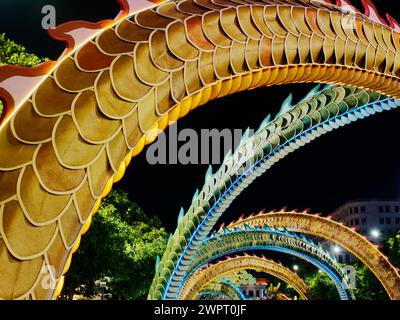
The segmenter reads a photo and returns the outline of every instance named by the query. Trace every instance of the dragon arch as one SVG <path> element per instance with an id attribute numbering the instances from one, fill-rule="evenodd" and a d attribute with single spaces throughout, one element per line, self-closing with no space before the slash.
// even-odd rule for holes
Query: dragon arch
<path id="1" fill-rule="evenodd" d="M 202 290 L 195 298 L 195 300 L 208 299 L 212 299 L 213 296 L 223 296 L 231 300 L 247 300 L 248 298 L 241 289 L 241 285 L 251 285 L 256 283 L 256 278 L 250 274 L 245 270 L 236 270 L 231 272 L 223 274 L 222 276 L 216 278 L 211 282 L 204 286 Z M 270 289 L 274 288 L 272 285 Z M 280 285 L 276 288 L 279 289 Z"/>
<path id="2" fill-rule="evenodd" d="M 212 282 L 210 283 L 206 286 L 202 288 L 202 289 L 195 298 L 196 300 L 201 299 L 202 296 L 209 295 L 222 295 L 227 297 L 232 300 L 246 300 L 246 297 L 244 295 L 240 290 L 235 284 L 228 281 L 223 281 L 219 282 Z"/>
<path id="3" fill-rule="evenodd" d="M 219 281 L 218 279 L 203 287 L 203 288 L 196 297 L 195 300 L 199 300 L 203 299 L 207 300 L 214 300 L 213 297 L 216 296 L 222 296 L 226 297 L 231 300 L 252 300 L 248 297 L 242 292 L 240 287 L 234 283 L 227 281 Z M 279 283 L 276 287 L 271 284 L 268 288 L 268 293 L 273 294 L 275 300 L 292 300 L 288 296 L 283 293 L 279 292 L 281 284 Z M 298 297 L 294 297 L 295 299 Z"/>
<path id="4" fill-rule="evenodd" d="M 336 83 L 370 90 L 400 99 L 399 73 L 400 63 L 400 24 L 388 15 L 388 22 L 381 18 L 371 2 L 364 0 L 365 14 L 359 12 L 345 0 L 341 0 L 335 5 L 328 0 L 253 1 L 237 3 L 227 0 L 191 0 L 175 1 L 119 0 L 121 11 L 115 19 L 94 23 L 81 21 L 66 23 L 50 31 L 52 36 L 67 43 L 67 48 L 60 58 L 33 68 L 7 66 L 0 68 L 0 97 L 5 104 L 0 131 L 0 297 L 7 299 L 48 299 L 58 295 L 73 254 L 79 246 L 81 237 L 88 229 L 101 200 L 111 189 L 113 183 L 121 179 L 131 159 L 156 138 L 157 132 L 207 101 L 248 89 L 279 84 L 306 82 Z M 40 285 L 47 278 L 58 285 L 45 288 Z M 387 100 L 383 106 L 398 107 L 393 100 Z"/>
<path id="5" fill-rule="evenodd" d="M 373 92 L 369 92 L 365 90 L 334 86 L 318 90 L 314 90 L 303 100 L 293 107 L 287 100 L 278 114 L 272 121 L 270 115 L 265 119 L 256 133 L 251 137 L 245 135 L 236 150 L 232 153 L 228 153 L 219 169 L 213 174 L 211 166 L 207 172 L 203 189 L 196 191 L 191 204 L 185 215 L 182 208 L 178 218 L 178 226 L 174 234 L 169 240 L 166 251 L 161 260 L 150 291 L 149 298 L 157 298 L 150 294 L 162 292 L 162 299 L 175 299 L 189 268 L 203 241 L 214 227 L 217 221 L 235 198 L 253 181 L 286 155 L 292 152 L 324 134 L 340 127 L 382 111 L 399 107 L 400 101 L 383 97 Z M 399 275 L 396 269 L 390 265 L 393 279 L 399 279 Z M 400 299 L 400 291 L 394 295 L 389 295 L 393 298 Z"/>
<path id="6" fill-rule="evenodd" d="M 234 230 L 239 233 L 242 230 L 242 237 L 249 238 L 242 242 L 235 237 L 236 244 L 216 238 L 216 244 L 222 244 L 220 248 L 213 248 L 212 242 L 215 235 L 203 243 L 208 246 L 206 251 L 203 246 L 198 250 L 192 263 L 193 267 L 188 269 L 192 272 L 183 278 L 182 287 L 178 289 L 177 293 L 178 297 L 186 297 L 188 291 L 192 290 L 193 284 L 198 281 L 196 275 L 200 270 L 204 269 L 205 265 L 214 259 L 222 257 L 226 255 L 247 250 L 268 250 L 268 246 L 262 247 L 263 240 L 259 241 L 252 234 L 246 232 L 253 228 L 270 230 L 279 228 L 286 231 L 279 231 L 287 234 L 288 231 L 310 235 L 325 239 L 340 245 L 351 253 L 371 269 L 383 286 L 391 299 L 399 299 L 400 285 L 400 277 L 397 270 L 381 252 L 365 238 L 353 230 L 328 218 L 305 213 L 280 211 L 282 212 L 271 212 L 267 213 L 261 212 L 256 215 L 252 215 L 247 218 L 241 218 L 237 221 L 230 223 L 227 229 Z M 290 253 L 313 263 L 319 267 L 324 265 L 316 263 L 318 260 L 314 258 L 308 258 L 302 252 L 301 246 L 298 247 Z M 271 243 L 276 243 L 276 247 L 271 249 L 276 251 L 285 252 L 279 244 L 282 239 L 272 239 Z M 319 260 L 329 259 L 326 254 L 324 255 L 319 252 Z M 217 235 L 223 235 L 224 230 L 222 228 Z M 341 297 L 343 298 L 345 294 L 338 289 Z M 337 287 L 339 287 L 334 277 L 331 277 Z M 156 293 L 150 291 L 150 295 L 157 297 Z M 192 283 L 188 288 L 187 281 Z M 325 260 L 325 265 L 329 264 Z M 210 249 L 209 253 L 205 252 Z M 336 266 L 340 271 L 340 267 Z"/>
<path id="7" fill-rule="evenodd" d="M 382 284 L 391 299 L 399 299 L 398 295 L 400 291 L 400 277 L 398 272 L 399 268 L 394 268 L 388 259 L 378 250 L 377 246 L 373 245 L 364 237 L 352 229 L 348 228 L 343 225 L 332 220 L 318 215 L 312 215 L 305 213 L 280 211 L 278 212 L 261 213 L 231 223 L 229 227 L 233 228 L 245 225 L 250 227 L 255 226 L 261 227 L 266 226 L 273 228 L 283 228 L 295 232 L 316 236 L 333 242 L 340 245 L 355 256 L 367 266 L 368 266 Z"/>
<path id="8" fill-rule="evenodd" d="M 258 257 L 246 255 L 227 259 L 216 263 L 202 270 L 200 270 L 191 276 L 186 282 L 179 295 L 179 299 L 184 300 L 193 300 L 203 288 L 205 286 L 221 275 L 237 270 L 254 270 L 258 272 L 263 272 L 271 275 L 287 283 L 293 287 L 303 300 L 308 300 L 309 296 L 308 291 L 309 289 L 305 282 L 294 272 L 280 264 L 262 257 Z"/>
<path id="9" fill-rule="evenodd" d="M 247 251 L 264 251 L 262 252 L 275 251 L 291 255 L 299 258 L 315 266 L 319 269 L 327 274 L 336 287 L 341 300 L 356 299 L 348 282 L 347 275 L 334 257 L 319 244 L 315 244 L 312 240 L 308 239 L 301 235 L 283 230 L 271 229 L 267 224 L 251 227 L 244 220 L 242 224 L 237 224 L 232 227 L 224 228 L 218 233 L 213 234 L 202 242 L 202 246 L 197 252 L 183 281 L 184 282 L 205 265 L 219 258 L 229 255 Z M 155 293 L 150 292 L 150 295 Z"/>
<path id="10" fill-rule="evenodd" d="M 233 300 L 246 300 L 246 299 L 240 290 L 233 285 L 233 284 L 225 282 L 221 282 L 223 283 L 214 283 L 208 286 L 201 291 L 195 298 L 195 300 L 201 300 L 202 295 L 203 296 L 209 295 L 226 296 L 228 299 Z"/>

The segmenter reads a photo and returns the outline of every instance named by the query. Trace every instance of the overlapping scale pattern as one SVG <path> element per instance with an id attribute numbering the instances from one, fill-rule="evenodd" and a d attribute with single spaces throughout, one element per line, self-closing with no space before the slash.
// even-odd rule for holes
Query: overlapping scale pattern
<path id="1" fill-rule="evenodd" d="M 364 15 L 350 16 L 340 8 L 324 2 L 294 1 L 274 1 L 185 0 L 160 4 L 136 13 L 130 10 L 128 15 L 118 20 L 99 23 L 83 23 L 74 30 L 69 30 L 73 23 L 54 32 L 57 37 L 63 29 L 69 32 L 68 43 L 80 44 L 79 49 L 69 48 L 57 64 L 48 63 L 41 69 L 55 68 L 49 75 L 37 77 L 42 83 L 36 88 L 32 77 L 18 80 L 34 91 L 25 101 L 22 93 L 11 92 L 12 85 L 1 77 L 0 94 L 13 104 L 4 115 L 0 133 L 0 205 L 1 257 L 13 257 L 0 264 L 2 270 L 13 273 L 0 279 L 1 288 L 15 288 L 0 294 L 0 298 L 45 298 L 57 294 L 62 284 L 62 274 L 67 271 L 71 255 L 79 244 L 81 233 L 86 231 L 102 197 L 110 190 L 113 180 L 120 179 L 130 158 L 140 152 L 145 144 L 153 141 L 157 132 L 195 108 L 213 99 L 256 87 L 299 82 L 325 82 L 352 85 L 399 97 L 400 35 L 395 27 L 390 28 Z M 49 277 L 58 285 L 43 288 L 39 279 Z M 86 41 L 76 36 L 81 32 L 95 36 Z M 31 261 L 35 271 L 24 269 Z M 41 260 L 44 268 L 39 268 L 33 262 Z M 125 0 L 124 5 L 136 2 Z M 17 285 L 16 278 L 24 282 Z"/>

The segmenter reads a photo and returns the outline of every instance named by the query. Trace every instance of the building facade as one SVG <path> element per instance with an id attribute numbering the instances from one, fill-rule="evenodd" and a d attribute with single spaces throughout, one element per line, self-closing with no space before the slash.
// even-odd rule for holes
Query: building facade
<path id="1" fill-rule="evenodd" d="M 268 283 L 267 279 L 263 278 L 256 278 L 256 283 L 254 284 L 240 285 L 240 289 L 245 296 L 251 299 L 256 300 L 263 300 L 267 298 L 268 294 L 267 287 Z"/>
<path id="2" fill-rule="evenodd" d="M 380 243 L 384 241 L 391 235 L 400 229 L 400 200 L 354 200 L 346 203 L 333 212 L 331 218 L 335 221 L 341 222 L 348 227 L 354 227 L 359 233 L 368 238 L 371 242 Z M 330 251 L 335 255 L 339 262 L 344 263 L 351 261 L 355 258 L 343 249 L 335 245 L 331 245 Z"/>

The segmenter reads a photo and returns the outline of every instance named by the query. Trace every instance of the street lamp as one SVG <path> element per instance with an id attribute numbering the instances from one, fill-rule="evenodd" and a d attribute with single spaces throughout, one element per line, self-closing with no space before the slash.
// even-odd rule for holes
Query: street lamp
<path id="1" fill-rule="evenodd" d="M 341 252 L 341 248 L 340 247 L 336 245 L 336 247 L 335 245 L 333 249 L 334 253 L 339 254 Z"/>
<path id="2" fill-rule="evenodd" d="M 293 264 L 293 269 L 294 271 L 298 271 L 299 270 L 299 266 L 295 264 L 294 266 Z"/>
<path id="3" fill-rule="evenodd" d="M 380 236 L 380 231 L 378 229 L 375 229 L 371 230 L 371 235 L 374 239 L 378 239 Z"/>
<path id="4" fill-rule="evenodd" d="M 102 278 L 104 279 L 97 280 L 95 281 L 95 285 L 99 287 L 101 291 L 101 300 L 104 300 L 104 298 L 108 298 L 108 299 L 112 297 L 112 294 L 110 293 L 104 293 L 110 288 L 106 285 L 111 281 L 111 278 L 107 276 L 106 276 Z"/>

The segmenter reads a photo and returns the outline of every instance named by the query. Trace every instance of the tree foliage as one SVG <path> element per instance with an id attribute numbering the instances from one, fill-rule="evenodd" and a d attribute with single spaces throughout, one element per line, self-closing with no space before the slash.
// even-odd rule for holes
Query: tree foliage
<path id="1" fill-rule="evenodd" d="M 388 295 L 379 281 L 370 269 L 365 265 L 358 261 L 353 264 L 356 270 L 356 287 L 354 291 L 357 300 L 388 300 Z"/>
<path id="2" fill-rule="evenodd" d="M 31 67 L 41 63 L 48 59 L 40 58 L 33 54 L 27 52 L 26 48 L 24 46 L 17 44 L 13 41 L 6 37 L 4 33 L 0 35 L 0 65 L 8 64 L 15 65 Z"/>
<path id="3" fill-rule="evenodd" d="M 7 38 L 4 33 L 0 35 L 0 66 L 5 65 L 15 65 L 31 67 L 41 63 L 42 62 L 48 60 L 45 58 L 40 58 L 33 54 L 27 52 L 26 48 L 21 45 L 17 44 L 13 41 Z M 0 99 L 0 117 L 3 109 L 3 105 Z"/>
<path id="4" fill-rule="evenodd" d="M 310 291 L 310 295 L 312 299 L 323 300 L 338 300 L 339 298 L 337 290 L 334 284 L 325 272 L 318 272 L 310 273 L 305 277 L 305 282 L 309 285 Z"/>
<path id="5" fill-rule="evenodd" d="M 365 265 L 358 261 L 352 263 L 356 270 L 356 287 L 354 291 L 357 300 L 387 300 L 389 298 L 382 285 L 370 269 Z M 310 294 L 315 299 L 325 299 L 329 300 L 334 299 L 339 299 L 333 282 L 323 273 L 309 272 L 305 278 L 306 282 L 310 287 Z M 399 231 L 387 239 L 383 245 L 383 252 L 388 256 L 390 261 L 398 268 L 400 265 L 400 231 Z"/>
<path id="6" fill-rule="evenodd" d="M 356 269 L 356 287 L 355 294 L 357 299 L 362 300 L 385 300 L 390 299 L 379 281 L 374 274 L 370 271 L 368 267 L 359 262 L 355 262 L 354 265 Z M 390 261 L 396 266 L 399 267 L 400 265 L 400 230 L 397 233 L 390 237 L 384 242 L 383 247 L 383 252 L 388 256 Z"/>
<path id="7" fill-rule="evenodd" d="M 355 267 L 356 273 L 356 286 L 353 292 L 357 300 L 387 300 L 388 297 L 384 289 L 378 280 L 369 268 L 360 262 L 356 261 L 351 264 Z M 312 299 L 325 300 L 338 300 L 339 296 L 336 287 L 330 278 L 323 272 L 310 272 L 305 277 L 305 282 L 310 286 L 310 295 Z"/>
<path id="8" fill-rule="evenodd" d="M 384 250 L 387 254 L 392 263 L 398 267 L 400 267 L 400 229 L 399 231 L 387 239 L 384 246 Z"/>
<path id="9" fill-rule="evenodd" d="M 160 220 L 156 217 L 149 218 L 138 205 L 130 201 L 126 192 L 115 190 L 109 195 L 102 204 L 98 212 L 93 219 L 93 224 L 87 234 L 83 236 L 81 246 L 73 258 L 73 262 L 70 270 L 66 276 L 66 281 L 63 292 L 63 297 L 70 298 L 75 294 L 79 294 L 88 297 L 92 296 L 97 293 L 97 289 L 94 285 L 95 281 L 105 276 L 112 277 L 109 286 L 114 299 L 142 299 L 146 298 L 154 273 L 156 257 L 163 254 L 167 240 L 167 234 L 161 226 Z"/>

